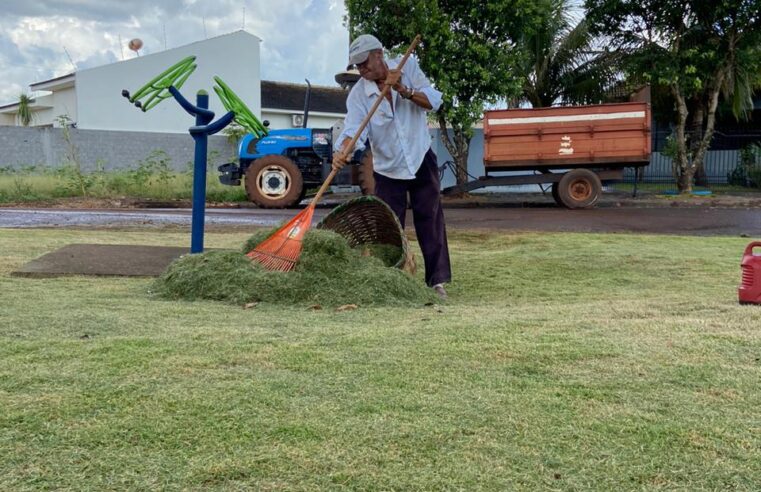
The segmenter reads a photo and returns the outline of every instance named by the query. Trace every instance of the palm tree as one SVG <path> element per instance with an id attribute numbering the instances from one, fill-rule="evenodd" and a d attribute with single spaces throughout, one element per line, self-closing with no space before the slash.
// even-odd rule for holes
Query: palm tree
<path id="1" fill-rule="evenodd" d="M 586 19 L 574 20 L 572 3 L 568 0 L 549 0 L 550 7 L 546 12 L 540 28 L 529 34 L 522 42 L 526 56 L 526 62 L 523 68 L 526 77 L 523 88 L 523 102 L 529 102 L 534 107 L 546 107 L 555 104 L 590 104 L 602 102 L 606 92 L 617 79 L 617 63 L 618 55 L 596 47 L 596 39 L 590 34 Z"/>
<path id="2" fill-rule="evenodd" d="M 19 94 L 17 116 L 22 126 L 27 127 L 29 126 L 33 119 L 33 114 L 31 110 L 31 104 L 34 100 L 26 94 Z"/>

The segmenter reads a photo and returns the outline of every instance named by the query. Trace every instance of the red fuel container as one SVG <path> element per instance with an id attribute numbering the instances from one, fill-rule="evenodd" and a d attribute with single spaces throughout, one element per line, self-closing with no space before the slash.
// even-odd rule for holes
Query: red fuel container
<path id="1" fill-rule="evenodd" d="M 753 254 L 754 247 L 761 249 L 761 242 L 752 242 L 746 248 L 741 262 L 742 274 L 742 282 L 738 290 L 739 300 L 740 304 L 761 304 L 761 251 L 757 254 Z"/>

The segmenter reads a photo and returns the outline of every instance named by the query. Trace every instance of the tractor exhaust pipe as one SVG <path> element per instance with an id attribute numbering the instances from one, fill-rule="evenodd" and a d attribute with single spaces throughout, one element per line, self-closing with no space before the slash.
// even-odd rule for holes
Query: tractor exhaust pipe
<path id="1" fill-rule="evenodd" d="M 310 101 L 311 91 L 311 85 L 308 79 L 305 79 L 307 86 L 305 97 L 302 128 L 306 129 L 307 127 L 308 118 Z"/>

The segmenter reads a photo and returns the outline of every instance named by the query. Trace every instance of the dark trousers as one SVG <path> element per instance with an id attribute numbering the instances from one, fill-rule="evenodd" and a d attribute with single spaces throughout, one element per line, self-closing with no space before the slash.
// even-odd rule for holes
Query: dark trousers
<path id="1" fill-rule="evenodd" d="M 425 282 L 430 286 L 451 281 L 451 271 L 443 209 L 440 198 L 440 181 L 436 155 L 430 148 L 413 180 L 392 179 L 374 172 L 376 186 L 375 190 L 376 196 L 386 202 L 395 213 L 404 228 L 409 193 L 416 233 L 423 254 L 425 266 Z"/>

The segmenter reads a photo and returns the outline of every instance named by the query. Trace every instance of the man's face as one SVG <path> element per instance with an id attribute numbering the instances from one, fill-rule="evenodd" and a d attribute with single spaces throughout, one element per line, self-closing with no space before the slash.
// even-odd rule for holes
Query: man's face
<path id="1" fill-rule="evenodd" d="M 372 81 L 376 81 L 385 78 L 385 66 L 383 60 L 383 54 L 381 50 L 374 50 L 369 53 L 369 55 L 366 61 L 356 65 L 362 78 Z"/>

